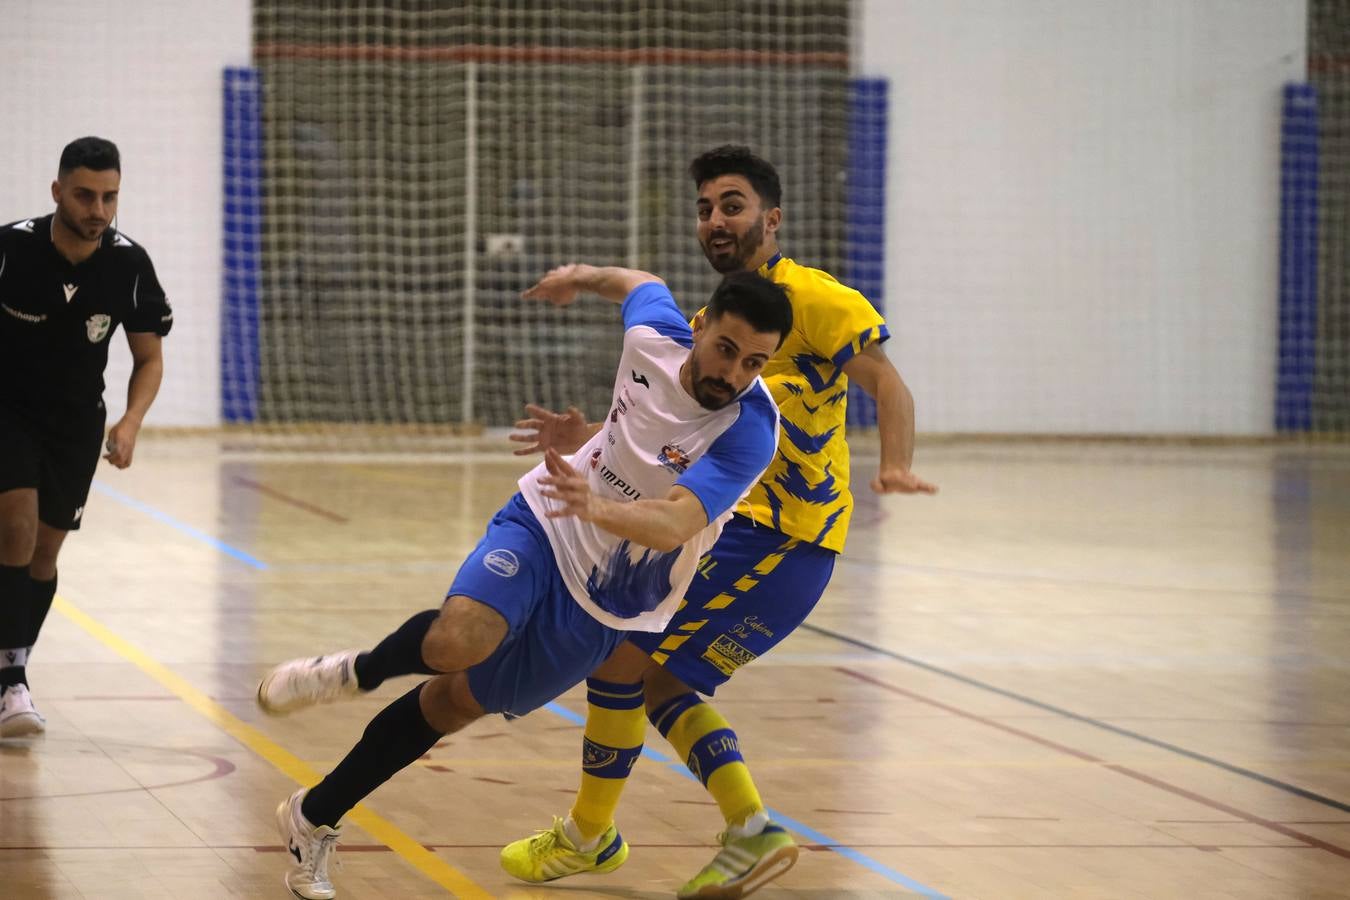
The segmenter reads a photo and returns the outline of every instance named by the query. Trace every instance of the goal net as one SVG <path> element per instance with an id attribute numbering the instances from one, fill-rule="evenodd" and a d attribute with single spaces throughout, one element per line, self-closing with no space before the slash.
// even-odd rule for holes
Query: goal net
<path id="1" fill-rule="evenodd" d="M 1303 345 L 1311 355 L 1310 431 L 1343 439 L 1350 435 L 1350 4 L 1340 0 L 1314 0 L 1309 5 L 1309 83 L 1315 92 L 1317 128 L 1316 157 L 1310 168 L 1316 174 L 1315 243 L 1315 332 Z"/>
<path id="2" fill-rule="evenodd" d="M 694 237 L 694 191 L 686 166 L 697 153 L 724 142 L 746 143 L 773 161 L 784 179 L 784 252 L 844 277 L 848 151 L 849 0 L 793 0 L 771 4 L 594 0 L 556 4 L 478 0 L 450 5 L 405 0 L 367 5 L 254 0 L 255 78 L 227 87 L 227 117 L 256 115 L 256 163 L 250 169 L 248 147 L 227 147 L 242 183 L 230 232 L 243 253 L 226 278 L 247 300 L 227 325 L 242 334 L 243 357 L 228 365 L 244 383 L 225 386 L 227 418 L 277 424 L 380 424 L 426 428 L 455 423 L 510 424 L 526 402 L 579 406 L 594 417 L 607 407 L 621 334 L 615 307 L 588 301 L 560 310 L 519 300 L 518 293 L 546 269 L 572 260 L 627 265 L 661 274 L 689 312 L 717 283 Z"/>

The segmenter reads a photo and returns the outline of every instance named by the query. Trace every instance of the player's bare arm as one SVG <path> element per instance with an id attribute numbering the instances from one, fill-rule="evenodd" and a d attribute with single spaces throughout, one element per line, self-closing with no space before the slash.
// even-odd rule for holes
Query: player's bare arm
<path id="1" fill-rule="evenodd" d="M 569 306 L 583 292 L 593 293 L 610 302 L 621 303 L 635 288 L 648 283 L 664 284 L 663 280 L 653 274 L 642 271 L 617 267 L 600 267 L 574 263 L 552 269 L 535 284 L 521 294 L 524 299 L 541 300 L 560 307 Z"/>
<path id="2" fill-rule="evenodd" d="M 877 477 L 870 482 L 875 493 L 936 494 L 937 486 L 923 480 L 910 471 L 913 456 L 915 427 L 914 402 L 909 389 L 879 344 L 871 344 L 843 365 L 844 374 L 876 401 L 881 451 L 881 459 Z"/>
<path id="3" fill-rule="evenodd" d="M 599 496 L 592 491 L 585 477 L 572 468 L 555 448 L 545 452 L 545 462 L 549 474 L 540 480 L 543 495 L 561 504 L 561 508 L 547 513 L 550 518 L 573 516 L 635 543 L 663 552 L 675 550 L 708 525 L 706 511 L 697 497 L 685 488 L 676 485 L 664 499 L 619 502 Z"/>
<path id="4" fill-rule="evenodd" d="M 153 332 L 125 332 L 133 359 L 133 368 L 128 385 L 127 411 L 109 431 L 104 458 L 119 469 L 124 469 L 131 465 L 137 437 L 145 416 L 157 394 L 163 376 L 162 338 Z"/>

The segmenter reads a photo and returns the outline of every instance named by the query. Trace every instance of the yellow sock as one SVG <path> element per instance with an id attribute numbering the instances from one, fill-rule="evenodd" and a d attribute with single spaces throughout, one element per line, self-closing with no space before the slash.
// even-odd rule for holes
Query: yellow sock
<path id="1" fill-rule="evenodd" d="M 652 719 L 716 801 L 728 825 L 738 825 L 754 814 L 763 810 L 763 803 L 740 752 L 739 740 L 727 721 L 711 706 L 692 693 L 671 700 L 653 713 Z"/>
<path id="2" fill-rule="evenodd" d="M 583 770 L 580 787 L 571 810 L 571 816 L 585 843 L 600 836 L 613 822 L 620 797 L 632 767 L 641 753 L 646 727 L 642 683 L 619 684 L 588 678 L 588 709 L 583 746 Z"/>

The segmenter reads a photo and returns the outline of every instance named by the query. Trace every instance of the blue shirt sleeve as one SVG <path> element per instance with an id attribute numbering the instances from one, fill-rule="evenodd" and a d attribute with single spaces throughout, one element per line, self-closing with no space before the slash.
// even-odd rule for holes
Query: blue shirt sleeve
<path id="1" fill-rule="evenodd" d="M 647 282 L 634 289 L 622 303 L 622 312 L 625 330 L 641 325 L 647 325 L 663 335 L 686 347 L 692 347 L 692 330 L 678 308 L 667 286 L 657 282 Z"/>
<path id="2" fill-rule="evenodd" d="M 716 439 L 705 454 L 675 482 L 694 493 L 702 504 L 710 522 L 731 508 L 746 491 L 757 482 L 772 460 L 778 437 L 778 414 L 768 390 L 760 382 L 740 400 L 740 415 L 734 424 Z"/>

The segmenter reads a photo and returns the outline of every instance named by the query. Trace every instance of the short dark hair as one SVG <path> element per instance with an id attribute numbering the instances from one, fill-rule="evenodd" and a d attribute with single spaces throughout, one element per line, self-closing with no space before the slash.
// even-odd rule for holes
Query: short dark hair
<path id="1" fill-rule="evenodd" d="M 749 182 L 767 209 L 781 207 L 782 188 L 778 174 L 772 164 L 755 154 L 748 146 L 726 144 L 707 151 L 694 159 L 688 168 L 697 189 L 708 181 L 724 175 L 740 175 Z"/>
<path id="2" fill-rule="evenodd" d="M 69 143 L 62 151 L 59 163 L 58 175 L 63 176 L 77 168 L 84 167 L 94 171 L 115 170 L 120 173 L 120 154 L 116 145 L 111 141 L 97 137 L 89 136 L 77 139 Z"/>
<path id="3" fill-rule="evenodd" d="M 710 319 L 716 319 L 729 312 L 745 319 L 758 333 L 779 333 L 779 348 L 791 331 L 793 323 L 793 312 L 787 292 L 783 287 L 753 272 L 741 271 L 726 275 L 710 297 L 705 314 Z"/>

